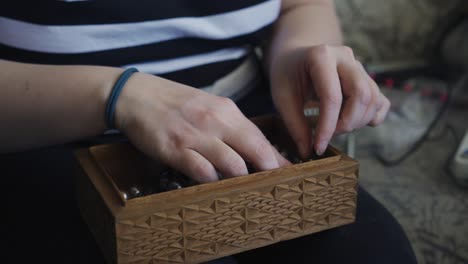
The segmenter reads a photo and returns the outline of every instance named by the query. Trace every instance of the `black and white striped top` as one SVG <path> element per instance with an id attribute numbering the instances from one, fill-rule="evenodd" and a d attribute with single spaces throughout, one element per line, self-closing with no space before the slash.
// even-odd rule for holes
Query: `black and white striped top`
<path id="1" fill-rule="evenodd" d="M 136 67 L 141 71 L 157 75 L 196 87 L 206 86 L 235 69 L 245 58 L 252 48 L 266 39 L 272 24 L 278 17 L 280 6 L 280 0 L 240 0 L 230 1 L 208 0 L 173 0 L 167 1 L 145 0 L 13 0 L 6 5 L 2 5 L 0 12 L 0 58 L 17 61 L 36 63 L 102 65 L 124 67 Z"/>

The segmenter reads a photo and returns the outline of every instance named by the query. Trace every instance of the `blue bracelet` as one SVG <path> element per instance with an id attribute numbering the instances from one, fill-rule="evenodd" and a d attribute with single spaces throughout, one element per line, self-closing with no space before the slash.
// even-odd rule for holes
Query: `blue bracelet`
<path id="1" fill-rule="evenodd" d="M 139 71 L 135 68 L 131 68 L 127 69 L 122 73 L 112 89 L 111 93 L 108 100 L 106 108 L 105 117 L 106 122 L 109 129 L 115 129 L 115 111 L 117 100 L 125 84 L 131 76 L 134 73 Z"/>

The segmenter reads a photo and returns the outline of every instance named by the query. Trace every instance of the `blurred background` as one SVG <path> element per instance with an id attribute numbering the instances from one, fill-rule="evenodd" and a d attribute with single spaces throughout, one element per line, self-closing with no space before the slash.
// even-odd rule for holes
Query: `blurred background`
<path id="1" fill-rule="evenodd" d="M 335 0 L 345 36 L 346 45 L 352 47 L 369 72 L 392 102 L 392 108 L 385 124 L 375 129 L 367 128 L 349 135 L 336 138 L 333 143 L 360 161 L 360 183 L 391 211 L 406 231 L 420 263 L 468 263 L 468 90 L 468 1 L 464 0 L 391 0 Z M 463 147 L 462 143 L 464 136 L 467 146 Z"/>

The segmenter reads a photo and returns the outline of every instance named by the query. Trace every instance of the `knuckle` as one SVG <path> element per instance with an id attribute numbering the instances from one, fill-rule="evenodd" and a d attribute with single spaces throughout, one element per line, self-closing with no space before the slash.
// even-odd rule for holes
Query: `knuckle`
<path id="1" fill-rule="evenodd" d="M 219 97 L 218 101 L 220 106 L 221 107 L 227 109 L 234 110 L 232 109 L 237 109 L 237 106 L 233 100 L 227 97 Z"/>
<path id="2" fill-rule="evenodd" d="M 382 99 L 382 101 L 379 101 L 375 106 L 375 111 L 377 112 L 384 108 L 385 107 L 385 103 Z"/>
<path id="3" fill-rule="evenodd" d="M 221 103 L 225 105 L 234 106 L 235 104 L 233 100 L 227 97 L 219 97 L 220 104 Z"/>
<path id="4" fill-rule="evenodd" d="M 354 52 L 352 48 L 348 46 L 343 46 L 342 48 L 345 55 L 351 58 L 354 58 Z"/>
<path id="5" fill-rule="evenodd" d="M 361 70 L 362 68 L 365 72 L 365 69 L 361 61 L 357 59 L 355 59 L 355 62 L 358 68 L 359 67 Z"/>
<path id="6" fill-rule="evenodd" d="M 387 104 L 386 99 L 382 96 L 379 95 L 376 106 L 376 110 L 379 111 L 381 109 L 382 109 L 387 106 Z"/>
<path id="7" fill-rule="evenodd" d="M 360 89 L 359 87 L 356 92 L 359 99 L 359 102 L 363 105 L 367 106 L 371 104 L 372 100 L 372 94 L 370 90 L 363 87 L 363 85 L 360 85 Z"/>
<path id="8" fill-rule="evenodd" d="M 215 105 L 216 105 L 216 114 L 219 116 L 224 116 L 225 118 L 231 116 L 237 116 L 242 113 L 241 112 L 234 101 L 232 99 L 225 97 L 219 97 Z"/>
<path id="9" fill-rule="evenodd" d="M 390 100 L 385 97 L 382 97 L 380 100 L 378 110 L 377 108 L 377 112 L 383 112 L 387 113 L 389 110 L 390 112 L 391 104 Z"/>
<path id="10" fill-rule="evenodd" d="M 315 46 L 314 48 L 310 49 L 308 53 L 308 57 L 314 60 L 325 60 L 331 57 L 332 55 L 332 47 L 328 46 L 330 45 L 320 44 L 322 45 Z"/>
<path id="11" fill-rule="evenodd" d="M 212 120 L 216 118 L 216 114 L 215 111 L 209 108 L 207 108 L 203 107 L 203 108 L 194 109 L 191 114 L 194 123 L 197 124 L 202 124 L 202 125 L 210 123 Z"/>
<path id="12" fill-rule="evenodd" d="M 324 97 L 319 99 L 324 100 L 324 101 L 335 106 L 340 106 L 342 103 L 342 96 L 341 92 L 337 91 L 335 92 L 329 91 L 323 96 Z"/>

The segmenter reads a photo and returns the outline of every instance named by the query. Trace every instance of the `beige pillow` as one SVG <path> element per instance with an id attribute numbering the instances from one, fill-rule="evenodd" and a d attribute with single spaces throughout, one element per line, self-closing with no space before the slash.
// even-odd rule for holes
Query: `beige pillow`
<path id="1" fill-rule="evenodd" d="M 338 14 L 342 23 L 346 44 L 354 48 L 356 54 L 365 62 L 381 62 L 424 59 L 432 55 L 442 32 L 446 31 L 447 26 L 460 14 L 468 1 L 462 0 L 387 0 L 335 0 Z"/>

